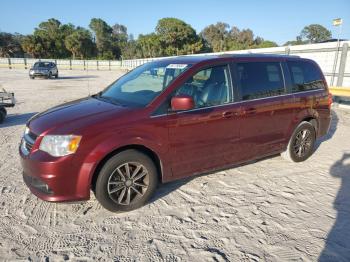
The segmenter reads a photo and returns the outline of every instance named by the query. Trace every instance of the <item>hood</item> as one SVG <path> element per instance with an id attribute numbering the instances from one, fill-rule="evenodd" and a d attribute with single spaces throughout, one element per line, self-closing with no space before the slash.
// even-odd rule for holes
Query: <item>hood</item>
<path id="1" fill-rule="evenodd" d="M 104 118 L 116 113 L 125 111 L 129 108 L 112 104 L 89 97 L 60 105 L 38 114 L 30 119 L 27 124 L 32 132 L 37 135 L 55 130 L 59 128 L 61 131 L 68 132 L 74 132 L 74 130 L 78 129 L 90 123 L 95 123 L 99 121 L 103 121 Z"/>

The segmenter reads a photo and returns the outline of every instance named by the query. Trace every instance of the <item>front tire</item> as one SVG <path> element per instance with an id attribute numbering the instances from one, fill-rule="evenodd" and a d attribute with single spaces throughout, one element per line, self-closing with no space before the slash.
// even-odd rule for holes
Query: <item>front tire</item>
<path id="1" fill-rule="evenodd" d="M 310 122 L 303 121 L 295 130 L 289 142 L 286 150 L 280 155 L 285 159 L 292 162 L 301 162 L 307 159 L 313 154 L 314 150 L 314 146 L 316 138 L 316 132 L 314 127 Z"/>
<path id="2" fill-rule="evenodd" d="M 158 182 L 158 174 L 154 162 L 146 155 L 136 150 L 126 150 L 114 156 L 105 163 L 100 172 L 96 181 L 95 194 L 97 199 L 103 207 L 112 212 L 122 212 L 136 209 L 146 204 L 155 192 Z"/>

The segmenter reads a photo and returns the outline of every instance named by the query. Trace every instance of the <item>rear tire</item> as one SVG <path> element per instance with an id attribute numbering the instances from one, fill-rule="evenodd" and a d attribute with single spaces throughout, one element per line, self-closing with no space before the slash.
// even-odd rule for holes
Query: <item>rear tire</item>
<path id="1" fill-rule="evenodd" d="M 34 76 L 30 76 L 30 79 L 34 79 L 35 77 Z"/>
<path id="2" fill-rule="evenodd" d="M 51 79 L 52 75 L 51 71 L 50 71 L 47 77 L 47 79 Z"/>
<path id="3" fill-rule="evenodd" d="M 308 122 L 304 121 L 298 125 L 290 139 L 286 150 L 280 155 L 285 159 L 291 162 L 301 162 L 307 159 L 313 154 L 314 150 L 314 146 L 316 138 L 316 132 L 314 126 Z"/>
<path id="4" fill-rule="evenodd" d="M 136 209 L 146 204 L 155 192 L 158 182 L 158 176 L 157 169 L 153 161 L 146 155 L 136 150 L 126 150 L 114 156 L 108 160 L 102 168 L 99 174 L 96 182 L 95 193 L 97 199 L 103 207 L 112 212 L 123 212 Z"/>
<path id="5" fill-rule="evenodd" d="M 5 108 L 0 108 L 0 124 L 3 123 L 7 115 L 7 112 Z"/>
<path id="6" fill-rule="evenodd" d="M 58 77 L 58 71 L 55 76 L 55 79 L 59 78 Z"/>

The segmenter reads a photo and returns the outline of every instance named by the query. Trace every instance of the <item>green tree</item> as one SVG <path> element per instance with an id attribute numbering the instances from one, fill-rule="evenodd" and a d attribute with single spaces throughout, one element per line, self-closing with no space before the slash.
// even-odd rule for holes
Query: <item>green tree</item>
<path id="1" fill-rule="evenodd" d="M 200 35 L 208 45 L 208 47 L 212 49 L 212 51 L 217 52 L 225 51 L 226 49 L 226 42 L 229 34 L 229 30 L 230 26 L 226 23 L 220 22 L 215 23 L 217 24 L 212 24 L 204 28 Z"/>
<path id="2" fill-rule="evenodd" d="M 34 35 L 37 39 L 40 38 L 40 42 L 43 46 L 45 50 L 44 56 L 52 58 L 62 58 L 69 57 L 70 53 L 65 46 L 64 42 L 66 37 L 74 31 L 74 26 L 71 24 L 66 25 L 62 25 L 57 19 L 52 18 L 48 20 L 39 24 L 38 28 L 35 28 Z"/>
<path id="3" fill-rule="evenodd" d="M 156 29 L 156 34 L 158 35 L 163 47 L 165 55 L 174 55 L 183 54 L 187 53 L 186 46 L 192 45 L 196 49 L 192 52 L 200 52 L 201 45 L 196 43 L 201 41 L 193 28 L 189 25 L 183 21 L 175 18 L 164 18 L 159 20 Z"/>
<path id="4" fill-rule="evenodd" d="M 90 32 L 88 30 L 81 28 L 79 28 L 76 30 L 71 34 L 65 38 L 65 43 L 66 47 L 72 54 L 74 60 L 77 56 L 78 57 L 82 59 L 92 57 L 94 54 L 94 44 L 92 40 L 92 36 Z"/>
<path id="5" fill-rule="evenodd" d="M 114 59 L 119 58 L 121 54 L 121 50 L 116 39 L 113 39 L 113 28 L 107 24 L 104 20 L 97 18 L 92 18 L 91 21 L 89 25 L 90 29 L 94 32 L 96 44 L 98 52 L 98 58 L 103 59 Z"/>
<path id="6" fill-rule="evenodd" d="M 226 47 L 227 45 L 227 50 L 234 50 L 245 49 L 254 48 L 256 43 L 257 42 L 261 41 L 261 40 L 260 36 L 254 39 L 254 35 L 252 30 L 250 29 L 245 29 L 241 30 L 237 27 L 233 26 L 230 31 L 228 37 Z"/>
<path id="7" fill-rule="evenodd" d="M 310 43 L 316 43 L 330 39 L 331 39 L 332 35 L 330 30 L 327 29 L 321 25 L 317 24 L 311 24 L 309 25 L 304 27 L 300 34 L 300 38 L 303 40 L 304 39 L 308 41 Z"/>
<path id="8" fill-rule="evenodd" d="M 37 58 L 46 57 L 45 45 L 43 44 L 42 39 L 38 36 L 33 35 L 29 35 L 24 37 L 21 43 L 21 45 L 24 51 L 32 56 L 32 57 Z"/>
<path id="9" fill-rule="evenodd" d="M 299 35 L 298 37 L 297 35 L 296 40 L 291 40 L 286 42 L 284 45 L 285 46 L 298 45 L 307 44 L 307 41 L 304 40 L 304 42 Z"/>
<path id="10" fill-rule="evenodd" d="M 20 44 L 20 41 L 22 37 L 21 35 L 14 35 L 9 33 L 1 32 L 0 33 L 0 57 L 10 57 L 23 56 L 23 52 L 22 48 Z"/>
<path id="11" fill-rule="evenodd" d="M 129 39 L 127 43 L 123 46 L 121 51 L 122 53 L 122 58 L 125 59 L 143 58 L 144 57 L 142 51 L 142 50 L 138 42 L 139 41 L 137 41 L 133 39 Z"/>
<path id="12" fill-rule="evenodd" d="M 150 33 L 152 34 L 143 35 L 139 35 L 138 41 L 139 49 L 140 47 L 142 53 L 142 57 L 158 57 L 163 55 L 162 45 L 161 43 L 160 36 L 154 33 Z"/>
<path id="13" fill-rule="evenodd" d="M 267 48 L 274 47 L 278 47 L 277 43 L 276 43 L 272 41 L 266 40 L 261 41 L 256 47 L 259 48 Z"/>
<path id="14" fill-rule="evenodd" d="M 112 29 L 104 20 L 97 18 L 92 18 L 89 25 L 90 29 L 94 32 L 96 44 L 99 51 L 103 49 L 104 45 L 104 42 L 109 41 L 112 33 Z"/>
<path id="15" fill-rule="evenodd" d="M 117 41 L 119 43 L 126 43 L 128 41 L 128 37 L 127 28 L 125 25 L 120 24 L 116 24 L 112 26 L 112 32 L 113 40 Z"/>
<path id="16" fill-rule="evenodd" d="M 241 30 L 234 26 L 230 27 L 227 23 L 217 22 L 216 24 L 212 24 L 204 28 L 202 32 L 201 31 L 201 36 L 207 44 L 207 45 L 212 51 L 217 52 L 233 50 L 238 50 L 252 48 L 260 48 L 277 46 L 277 44 L 271 41 L 265 40 L 258 36 L 255 39 L 252 29 L 245 29 Z"/>

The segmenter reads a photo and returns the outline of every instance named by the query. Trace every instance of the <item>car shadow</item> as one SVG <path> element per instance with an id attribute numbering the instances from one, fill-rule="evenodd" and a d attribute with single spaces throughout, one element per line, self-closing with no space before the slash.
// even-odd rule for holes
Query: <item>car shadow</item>
<path id="1" fill-rule="evenodd" d="M 257 159 L 238 164 L 231 164 L 224 167 L 219 168 L 194 175 L 169 182 L 164 183 L 160 183 L 153 197 L 151 198 L 150 203 L 152 203 L 158 200 L 175 191 L 184 185 L 198 178 L 221 172 L 224 172 L 231 169 L 241 167 L 259 162 L 277 157 L 280 154 L 276 154 L 272 155 Z"/>
<path id="2" fill-rule="evenodd" d="M 337 195 L 334 201 L 334 208 L 337 212 L 336 220 L 331 230 L 328 234 L 327 238 L 325 242 L 325 246 L 319 258 L 319 262 L 332 261 L 350 261 L 350 150 L 348 153 L 344 153 L 341 159 L 334 163 L 330 169 L 330 174 L 334 177 L 341 179 L 341 185 Z"/>
<path id="3" fill-rule="evenodd" d="M 76 79 L 83 79 L 96 78 L 99 76 L 93 75 L 80 75 L 78 76 L 60 76 L 57 78 L 53 78 L 50 80 L 61 80 Z"/>
<path id="4" fill-rule="evenodd" d="M 31 112 L 33 113 L 17 114 L 8 114 L 3 123 L 1 124 L 0 125 L 0 129 L 2 128 L 14 126 L 20 125 L 24 125 L 29 119 L 37 113 L 38 112 Z"/>
<path id="5" fill-rule="evenodd" d="M 315 151 L 318 149 L 322 142 L 324 142 L 331 139 L 334 135 L 336 132 L 339 120 L 339 119 L 336 112 L 333 110 L 331 110 L 331 114 L 332 118 L 330 125 L 330 127 L 328 133 L 324 136 L 318 139 L 317 140 L 315 143 Z"/>
<path id="6" fill-rule="evenodd" d="M 179 180 L 174 181 L 160 184 L 157 189 L 155 193 L 151 199 L 150 199 L 149 203 L 152 203 L 158 200 L 175 191 L 182 186 L 186 184 L 192 180 L 202 175 L 196 175 L 198 176 L 193 176 L 188 178 L 184 178 Z"/>
<path id="7" fill-rule="evenodd" d="M 154 202 L 162 198 L 171 193 L 192 180 L 202 176 L 207 176 L 207 175 L 243 166 L 248 165 L 259 162 L 279 156 L 281 154 L 276 154 L 268 156 L 239 164 L 235 164 L 227 166 L 203 173 L 179 180 L 162 184 L 160 184 L 155 194 L 149 202 Z M 330 129 L 326 135 L 316 140 L 315 145 L 315 151 L 318 149 L 322 142 L 324 142 L 332 138 L 336 132 L 339 119 L 335 111 L 331 110 L 332 118 L 330 125 Z M 349 189 L 350 192 L 350 186 Z M 350 169 L 349 172 L 350 174 Z"/>

